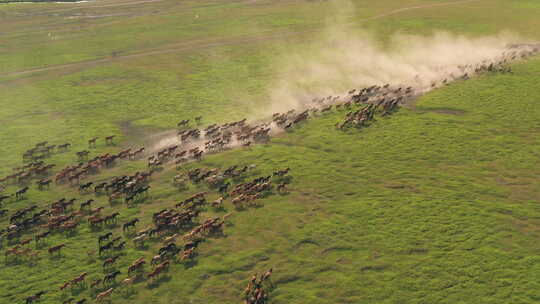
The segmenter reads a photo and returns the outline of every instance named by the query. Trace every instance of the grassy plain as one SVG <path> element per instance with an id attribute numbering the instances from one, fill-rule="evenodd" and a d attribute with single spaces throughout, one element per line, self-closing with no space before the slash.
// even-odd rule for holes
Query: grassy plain
<path id="1" fill-rule="evenodd" d="M 368 130 L 340 133 L 332 127 L 345 113 L 333 113 L 310 121 L 290 133 L 274 138 L 269 144 L 214 155 L 193 166 L 223 167 L 237 163 L 258 165 L 252 176 L 268 173 L 277 168 L 291 167 L 294 179 L 289 196 L 274 195 L 264 200 L 264 207 L 235 213 L 223 239 L 212 239 L 201 246 L 195 267 L 173 266 L 170 275 L 151 288 L 144 283 L 136 284 L 132 295 L 120 290 L 113 295 L 113 303 L 238 303 L 246 280 L 252 273 L 274 266 L 276 288 L 271 294 L 271 303 L 538 303 L 540 299 L 540 139 L 540 57 L 513 65 L 514 75 L 489 74 L 466 82 L 456 83 L 422 97 L 414 107 L 404 108 L 390 118 L 380 118 Z M 38 141 L 73 142 L 76 151 L 85 148 L 86 140 L 96 135 L 119 134 L 121 146 L 131 146 L 149 134 L 169 129 L 182 119 L 203 114 L 205 124 L 243 118 L 265 103 L 270 85 L 280 77 L 280 67 L 273 64 L 287 49 L 299 48 L 316 40 L 339 1 L 208 1 L 204 0 L 137 3 L 108 1 L 79 4 L 0 4 L 0 74 L 1 172 L 3 176 L 20 163 L 20 153 Z M 355 29 L 372 31 L 383 43 L 394 32 L 426 34 L 439 29 L 474 36 L 492 34 L 508 29 L 531 39 L 540 39 L 540 3 L 532 0 L 483 0 L 407 10 L 373 20 L 364 20 L 402 8 L 445 3 L 450 1 L 421 0 L 351 1 L 356 8 L 343 16 Z M 61 259 L 48 258 L 45 251 L 36 265 L 0 263 L 0 303 L 19 303 L 27 296 L 42 289 L 50 290 L 41 303 L 58 303 L 64 295 L 56 291 L 60 284 L 86 270 L 92 279 L 102 275 L 101 261 L 87 252 L 95 249 L 96 234 L 83 224 L 74 236 L 53 235 L 48 244 L 68 243 Z M 192 185 L 189 191 L 180 194 L 169 182 L 175 171 L 169 169 L 155 178 L 149 200 L 133 208 L 113 207 L 121 212 L 119 224 L 137 216 L 148 224 L 152 213 L 171 205 L 199 189 Z M 76 191 L 61 185 L 45 193 L 32 188 L 27 200 L 7 205 L 10 210 L 63 197 L 79 197 Z M 130 243 L 118 266 L 124 272 L 131 261 L 142 255 L 150 257 L 157 244 L 148 250 L 136 250 Z M 146 166 L 143 162 L 126 163 L 91 180 L 137 171 Z M 73 153 L 56 155 L 51 160 L 59 165 L 76 162 Z M 64 68 L 23 73 L 18 72 L 64 64 Z M 89 297 L 88 289 L 68 291 L 79 298 Z M 93 153 L 119 150 L 101 145 Z M 98 198 L 99 205 L 108 206 L 105 199 Z"/>

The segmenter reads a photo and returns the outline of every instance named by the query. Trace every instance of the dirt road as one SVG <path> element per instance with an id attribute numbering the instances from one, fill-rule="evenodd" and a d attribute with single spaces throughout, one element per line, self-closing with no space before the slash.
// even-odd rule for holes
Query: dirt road
<path id="1" fill-rule="evenodd" d="M 267 33 L 263 33 L 255 37 L 242 37 L 223 39 L 198 40 L 170 45 L 155 49 L 147 50 L 137 53 L 121 55 L 88 60 L 64 64 L 46 66 L 4 73 L 0 73 L 0 77 L 20 76 L 35 73 L 72 68 L 91 66 L 115 61 L 124 60 L 145 56 L 157 55 L 200 49 L 239 44 L 276 39 L 281 39 L 284 37 L 295 36 L 311 32 L 321 31 L 318 28 L 299 31 L 290 31 Z M 431 4 L 400 8 L 355 22 L 353 23 L 372 21 L 401 13 L 406 11 L 437 7 L 464 4 L 473 2 L 484 1 L 482 0 L 461 0 L 451 2 Z M 161 1 L 159 0 L 149 0 L 151 1 L 125 2 L 126 6 L 128 4 Z"/>

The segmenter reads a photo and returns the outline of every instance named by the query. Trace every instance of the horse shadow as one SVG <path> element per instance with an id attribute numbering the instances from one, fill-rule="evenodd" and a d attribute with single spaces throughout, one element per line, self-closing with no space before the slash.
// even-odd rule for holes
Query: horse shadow
<path id="1" fill-rule="evenodd" d="M 20 242 L 20 235 L 17 235 L 19 236 L 9 239 L 7 239 L 7 242 L 6 242 L 8 246 L 11 246 L 16 244 Z"/>
<path id="2" fill-rule="evenodd" d="M 49 243 L 45 241 L 40 242 L 36 243 L 35 248 L 36 249 L 41 249 L 45 247 L 47 247 L 45 246 Z"/>
<path id="3" fill-rule="evenodd" d="M 122 290 L 121 294 L 124 299 L 130 299 L 134 297 L 138 292 L 134 287 L 135 286 L 127 286 Z"/>
<path id="4" fill-rule="evenodd" d="M 136 229 L 126 229 L 124 230 L 123 231 L 123 235 L 127 236 L 125 237 L 129 237 L 131 238 L 136 235 Z"/>
<path id="5" fill-rule="evenodd" d="M 150 289 L 154 289 L 160 286 L 162 284 L 171 281 L 171 276 L 167 274 L 168 275 L 163 275 L 153 281 L 149 282 L 148 284 L 148 288 Z"/>
<path id="6" fill-rule="evenodd" d="M 164 170 L 164 167 L 162 166 L 158 166 L 160 167 L 154 167 L 152 170 L 156 172 L 160 172 Z"/>
<path id="7" fill-rule="evenodd" d="M 65 235 L 67 236 L 65 237 L 72 237 L 78 235 L 78 231 L 75 229 L 67 231 Z"/>
<path id="8" fill-rule="evenodd" d="M 189 190 L 189 187 L 186 185 L 178 185 L 176 186 L 175 186 L 179 192 L 183 192 Z"/>
<path id="9" fill-rule="evenodd" d="M 9 258 L 5 260 L 5 266 L 17 266 L 22 264 L 23 263 L 21 259 L 19 258 Z"/>
<path id="10" fill-rule="evenodd" d="M 27 198 L 23 196 L 18 196 L 20 197 L 15 197 L 14 202 L 18 202 L 22 201 L 27 200 Z"/>
<path id="11" fill-rule="evenodd" d="M 144 196 L 142 196 L 133 201 L 132 207 L 133 206 L 135 207 L 136 205 L 145 203 L 148 199 L 148 196 L 146 195 Z"/>
<path id="12" fill-rule="evenodd" d="M 246 210 L 247 208 L 247 207 L 243 205 L 239 205 L 234 207 L 235 211 L 241 212 L 242 211 Z"/>
<path id="13" fill-rule="evenodd" d="M 210 235 L 211 238 L 218 239 L 222 239 L 227 238 L 227 234 L 226 234 L 222 231 L 220 232 L 214 233 Z"/>
<path id="14" fill-rule="evenodd" d="M 135 284 L 140 283 L 145 281 L 144 274 L 144 270 L 139 270 L 135 275 L 135 279 L 133 283 Z"/>
<path id="15" fill-rule="evenodd" d="M 107 289 L 112 288 L 117 289 L 120 285 L 121 284 L 116 281 L 111 281 L 110 283 L 106 284 L 102 284 L 102 286 L 104 289 L 105 290 L 109 290 Z"/>
<path id="16" fill-rule="evenodd" d="M 236 184 L 244 182 L 247 178 L 243 173 L 242 175 L 236 176 L 232 178 L 232 181 Z"/>
<path id="17" fill-rule="evenodd" d="M 225 212 L 228 210 L 222 205 L 218 207 L 212 207 L 213 210 L 217 212 Z"/>
<path id="18" fill-rule="evenodd" d="M 39 260 L 39 258 L 35 258 L 37 259 L 29 259 L 27 262 L 28 265 L 32 267 L 37 265 Z"/>
<path id="19" fill-rule="evenodd" d="M 92 232 L 96 232 L 103 231 L 103 229 L 104 229 L 102 225 L 99 226 L 93 225 L 89 227 L 91 228 L 90 229 Z"/>
<path id="20" fill-rule="evenodd" d="M 116 200 L 111 200 L 113 201 L 109 201 L 110 208 L 111 207 L 112 207 L 116 206 L 120 204 L 124 204 L 120 201 Z"/>
<path id="21" fill-rule="evenodd" d="M 253 204 L 249 205 L 249 207 L 257 209 L 264 207 L 264 203 L 260 202 L 254 202 L 256 203 L 251 203 Z"/>
<path id="22" fill-rule="evenodd" d="M 71 288 L 70 292 L 72 296 L 77 296 L 85 291 L 87 288 L 86 284 L 84 282 L 81 284 L 76 285 L 76 287 L 72 288 Z"/>
<path id="23" fill-rule="evenodd" d="M 185 232 L 186 232 L 192 229 L 197 226 L 199 225 L 194 222 L 190 222 L 183 225 L 182 226 L 180 230 L 184 231 Z"/>
<path id="24" fill-rule="evenodd" d="M 148 250 L 151 247 L 145 242 L 144 244 L 135 246 L 134 248 L 137 250 L 144 251 Z"/>
<path id="25" fill-rule="evenodd" d="M 108 266 L 106 268 L 102 268 L 102 273 L 105 274 L 113 272 L 118 270 L 118 267 L 115 265 L 112 265 Z"/>
<path id="26" fill-rule="evenodd" d="M 49 260 L 59 260 L 64 256 L 61 253 L 59 254 L 49 254 Z"/>
<path id="27" fill-rule="evenodd" d="M 290 193 L 290 191 L 286 190 L 281 192 L 276 192 L 277 195 L 282 196 L 288 196 Z"/>
<path id="28" fill-rule="evenodd" d="M 106 224 L 104 225 L 109 229 L 111 229 L 119 227 L 118 223 L 114 222 L 110 222 L 112 223 Z"/>
<path id="29" fill-rule="evenodd" d="M 290 184 L 293 180 L 294 179 L 293 176 L 289 175 L 284 175 L 286 176 L 281 176 L 275 177 L 273 181 L 276 183 L 281 183 Z"/>
<path id="30" fill-rule="evenodd" d="M 195 259 L 191 259 L 189 260 L 188 260 L 184 262 L 183 261 L 183 265 L 185 269 L 189 269 L 194 267 L 198 265 L 198 261 Z"/>

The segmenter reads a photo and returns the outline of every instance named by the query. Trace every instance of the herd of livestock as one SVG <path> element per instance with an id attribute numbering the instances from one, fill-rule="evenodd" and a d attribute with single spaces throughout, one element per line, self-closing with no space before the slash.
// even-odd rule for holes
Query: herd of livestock
<path id="1" fill-rule="evenodd" d="M 204 186 L 208 191 L 195 194 L 152 215 L 150 226 L 137 230 L 140 218 L 133 218 L 121 224 L 122 234 L 115 237 L 117 222 L 122 210 L 114 207 L 120 204 L 126 208 L 146 200 L 151 189 L 152 176 L 167 167 L 183 168 L 186 163 L 199 160 L 206 154 L 215 153 L 238 146 L 249 147 L 253 144 L 267 142 L 272 134 L 288 130 L 308 119 L 331 111 L 346 112 L 344 120 L 335 124 L 341 130 L 366 127 L 375 119 L 375 115 L 387 116 L 396 111 L 400 105 L 426 91 L 426 88 L 385 84 L 350 90 L 343 96 L 316 98 L 303 108 L 274 114 L 270 120 L 249 124 L 246 119 L 224 124 L 213 124 L 204 128 L 192 128 L 188 119 L 178 122 L 177 143 L 150 152 L 143 147 L 96 155 L 90 159 L 91 149 L 96 149 L 99 138 L 89 139 L 87 149 L 74 152 L 78 163 L 55 170 L 57 165 L 47 162 L 54 155 L 71 152 L 73 148 L 70 143 L 54 145 L 44 140 L 22 154 L 22 166 L 13 169 L 13 173 L 0 179 L 0 217 L 5 225 L 0 228 L 0 248 L 4 248 L 5 264 L 19 263 L 24 260 L 33 265 L 45 247 L 49 256 L 61 255 L 62 249 L 69 245 L 70 236 L 80 225 L 87 224 L 96 235 L 97 251 L 103 262 L 104 275 L 88 283 L 97 303 L 110 300 L 113 293 L 122 286 L 129 288 L 142 280 L 151 284 L 167 271 L 172 263 L 189 263 L 196 257 L 198 245 L 208 238 L 222 235 L 229 213 L 223 216 L 199 219 L 207 208 L 224 211 L 224 202 L 229 200 L 236 210 L 257 206 L 261 199 L 275 192 L 285 193 L 291 180 L 289 168 L 279 169 L 267 175 L 249 178 L 253 166 L 238 165 L 225 168 L 194 168 L 174 177 L 172 184 L 183 191 L 188 183 Z M 531 55 L 540 49 L 517 48 L 505 54 L 501 60 L 459 67 L 461 74 L 445 78 L 431 84 L 432 88 L 444 85 L 453 80 L 464 79 L 481 72 L 512 72 L 506 65 L 508 60 Z M 52 187 L 79 191 L 80 198 L 63 197 L 45 204 L 30 204 L 23 208 L 9 211 L 8 207 L 12 202 L 27 201 L 32 184 L 40 191 L 47 191 Z M 268 293 L 265 282 L 270 282 L 271 269 L 258 279 L 256 275 L 250 280 L 245 292 L 245 303 L 254 304 L 267 303 Z M 126 245 L 144 249 L 149 242 L 157 247 L 157 253 L 150 260 L 144 257 L 134 260 L 124 272 L 113 267 L 122 258 Z M 121 162 L 138 161 L 146 157 L 147 169 L 133 174 L 97 179 L 102 171 L 117 168 Z M 90 273 L 84 272 L 67 280 L 55 289 L 36 292 L 25 299 L 27 304 L 35 302 L 49 292 L 62 292 L 68 288 L 85 285 Z M 52 234 L 64 234 L 65 242 L 48 245 L 47 240 Z M 106 197 L 111 207 L 95 206 L 100 197 Z M 103 138 L 106 146 L 115 146 L 113 135 Z M 84 303 L 86 299 L 67 298 L 63 303 Z M 13 193 L 5 194 L 7 187 L 17 187 Z M 198 126 L 201 122 L 200 115 L 192 120 Z M 123 274 L 128 275 L 117 284 L 117 277 Z M 217 195 L 217 199 L 208 201 L 208 195 Z"/>
<path id="2" fill-rule="evenodd" d="M 189 263 L 197 254 L 198 245 L 209 237 L 222 235 L 226 220 L 232 213 L 199 221 L 202 212 L 209 207 L 219 210 L 225 210 L 223 202 L 230 198 L 237 211 L 254 205 L 254 202 L 270 194 L 272 189 L 283 192 L 290 179 L 287 175 L 290 169 L 278 170 L 267 176 L 262 176 L 248 180 L 247 175 L 253 166 L 232 166 L 223 170 L 198 168 L 187 171 L 181 178 L 195 184 L 205 184 L 219 194 L 219 199 L 210 202 L 206 199 L 210 192 L 199 192 L 152 215 L 152 225 L 135 232 L 139 219 L 134 218 L 121 224 L 122 234 L 115 237 L 114 233 L 121 210 L 113 207 L 120 203 L 127 208 L 147 197 L 152 175 L 160 170 L 154 160 L 159 159 L 163 166 L 173 159 L 178 159 L 191 152 L 186 150 L 172 154 L 181 146 L 167 147 L 166 153 L 160 152 L 148 158 L 148 170 L 132 174 L 109 178 L 105 181 L 96 182 L 95 178 L 104 170 L 111 169 L 119 162 L 140 159 L 145 148 L 132 151 L 128 149 L 115 154 L 102 154 L 88 160 L 88 153 L 76 153 L 78 164 L 64 167 L 55 173 L 39 169 L 44 167 L 55 168 L 45 162 L 52 153 L 62 153 L 70 151 L 70 145 L 62 145 L 62 150 L 51 146 L 46 142 L 42 142 L 23 154 L 24 166 L 14 169 L 16 177 L 5 177 L 2 182 L 3 186 L 20 185 L 20 189 L 10 195 L 2 195 L 2 205 L 7 206 L 12 202 L 25 201 L 33 180 L 40 191 L 48 191 L 53 184 L 56 188 L 68 187 L 80 194 L 80 198 L 61 198 L 45 204 L 35 204 L 16 210 L 2 209 L 1 217 L 9 217 L 9 223 L 0 230 L 0 241 L 7 244 L 4 254 L 6 264 L 16 264 L 26 261 L 32 264 L 38 259 L 42 248 L 51 256 L 61 256 L 62 249 L 68 246 L 69 236 L 82 224 L 86 223 L 96 235 L 97 251 L 103 262 L 104 277 L 89 281 L 89 272 L 84 272 L 62 283 L 56 291 L 63 292 L 67 289 L 85 286 L 88 280 L 96 302 L 109 300 L 114 291 L 121 286 L 129 287 L 143 280 L 151 284 L 167 271 L 172 262 Z M 163 244 L 151 259 L 140 258 L 132 262 L 125 272 L 128 276 L 117 283 L 117 277 L 123 273 L 113 266 L 122 258 L 124 249 L 131 243 L 137 248 L 144 248 L 147 242 Z M 26 297 L 26 303 L 37 302 L 43 295 L 56 290 L 43 290 Z M 65 242 L 48 246 L 47 239 L 54 234 L 65 235 Z M 107 197 L 111 208 L 95 205 L 101 196 Z M 63 303 L 85 303 L 86 299 L 67 298 Z M 89 141 L 89 148 L 95 147 L 95 138 Z M 145 265 L 149 265 L 152 269 L 146 273 Z"/>

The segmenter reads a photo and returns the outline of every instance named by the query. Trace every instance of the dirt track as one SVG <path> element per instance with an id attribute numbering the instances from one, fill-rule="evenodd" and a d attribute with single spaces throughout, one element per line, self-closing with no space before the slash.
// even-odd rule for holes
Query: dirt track
<path id="1" fill-rule="evenodd" d="M 192 50 L 223 46 L 241 44 L 248 42 L 252 42 L 263 41 L 273 39 L 279 39 L 284 37 L 300 35 L 306 33 L 319 31 L 319 29 L 310 29 L 301 31 L 290 31 L 268 34 L 263 34 L 256 37 L 240 37 L 232 39 L 223 39 L 201 40 L 184 43 L 175 44 L 156 49 L 145 50 L 143 52 L 89 60 L 63 64 L 47 66 L 5 73 L 1 73 L 0 77 L 20 76 L 34 73 L 72 68 L 83 67 L 110 62 L 135 58 L 144 56 L 157 55 Z M 408 7 L 398 9 L 361 20 L 359 22 L 365 22 L 391 16 L 406 11 L 433 7 L 455 5 L 481 1 L 483 0 L 461 0 L 452 2 L 432 4 Z M 151 0 L 147 1 L 127 2 L 117 5 L 123 5 L 162 1 L 160 0 Z"/>

